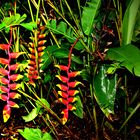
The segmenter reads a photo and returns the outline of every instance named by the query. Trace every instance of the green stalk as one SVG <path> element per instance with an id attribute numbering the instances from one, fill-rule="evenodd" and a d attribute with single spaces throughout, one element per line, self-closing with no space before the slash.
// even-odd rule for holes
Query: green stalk
<path id="1" fill-rule="evenodd" d="M 38 19 L 40 8 L 40 0 L 38 2 L 36 17 L 36 25 L 38 23 Z"/>
<path id="2" fill-rule="evenodd" d="M 139 108 L 140 107 L 140 103 L 138 103 L 136 107 L 135 107 L 131 113 L 122 125 L 118 131 L 119 134 L 120 132 L 127 123 L 136 112 Z"/>
<path id="3" fill-rule="evenodd" d="M 81 11 L 80 4 L 80 0 L 77 0 L 78 10 L 79 10 L 80 20 L 81 18 Z"/>
<path id="4" fill-rule="evenodd" d="M 31 6 L 30 1 L 31 0 L 28 0 L 28 3 L 29 7 L 32 20 L 34 23 L 34 18 Z"/>
<path id="5" fill-rule="evenodd" d="M 97 117 L 95 105 L 94 104 L 93 110 L 93 114 L 95 127 L 96 135 L 96 140 L 99 140 L 98 127 Z"/>
<path id="6" fill-rule="evenodd" d="M 127 76 L 125 74 L 125 88 L 124 88 L 126 96 L 125 101 L 125 105 L 124 118 L 126 121 L 127 117 L 127 112 L 126 114 L 127 110 L 127 102 L 128 98 L 127 89 Z M 126 140 L 126 136 L 127 130 L 126 124 L 124 127 L 124 140 Z"/>
<path id="7" fill-rule="evenodd" d="M 75 18 L 69 5 L 67 2 L 67 0 L 64 0 L 65 3 L 69 11 L 71 16 L 77 27 L 78 29 L 78 24 Z"/>

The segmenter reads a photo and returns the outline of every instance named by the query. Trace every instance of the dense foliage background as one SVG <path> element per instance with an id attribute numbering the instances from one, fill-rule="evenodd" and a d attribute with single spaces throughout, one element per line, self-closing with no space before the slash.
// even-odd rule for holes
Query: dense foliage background
<path id="1" fill-rule="evenodd" d="M 113 140 L 139 140 L 140 118 L 139 112 L 140 104 L 139 98 L 140 88 L 139 84 L 140 80 L 140 52 L 139 48 L 140 38 L 140 1 L 136 0 L 128 0 L 124 1 L 118 0 L 50 0 L 6 0 L 0 2 L 0 100 L 0 124 L 0 139 L 5 140 L 15 140 L 19 139 L 36 140 L 49 140 L 53 139 L 60 140 L 66 139 L 71 140 L 98 140 L 102 139 Z"/>

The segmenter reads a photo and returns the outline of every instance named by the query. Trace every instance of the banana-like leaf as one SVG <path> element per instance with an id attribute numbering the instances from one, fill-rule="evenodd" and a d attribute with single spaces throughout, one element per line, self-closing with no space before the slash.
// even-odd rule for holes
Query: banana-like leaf
<path id="1" fill-rule="evenodd" d="M 101 0 L 91 0 L 91 2 L 87 2 L 88 6 L 85 6 L 83 9 L 81 21 L 82 25 L 82 28 L 85 34 L 88 35 L 91 33 L 93 27 L 93 23 L 98 10 L 100 6 Z"/>
<path id="2" fill-rule="evenodd" d="M 122 30 L 122 44 L 128 45 L 127 44 L 131 43 L 132 38 L 134 30 L 135 25 L 136 23 L 136 19 L 138 10 L 140 7 L 140 0 L 131 0 L 129 3 L 127 8 L 123 19 Z"/>
<path id="3" fill-rule="evenodd" d="M 108 59 L 120 62 L 120 66 L 122 66 L 126 68 L 132 73 L 133 73 L 137 76 L 140 76 L 140 50 L 138 48 L 131 44 L 127 45 L 125 46 L 127 47 L 112 48 L 108 50 L 106 57 L 106 59 Z"/>
<path id="4" fill-rule="evenodd" d="M 104 64 L 100 69 L 98 74 L 95 76 L 94 81 L 94 87 L 95 93 L 94 91 L 94 96 L 99 106 L 107 118 L 109 118 L 110 114 L 114 114 L 114 105 L 116 93 L 116 82 L 117 80 L 116 75 L 112 77 L 109 78 L 106 73 L 107 68 Z"/>

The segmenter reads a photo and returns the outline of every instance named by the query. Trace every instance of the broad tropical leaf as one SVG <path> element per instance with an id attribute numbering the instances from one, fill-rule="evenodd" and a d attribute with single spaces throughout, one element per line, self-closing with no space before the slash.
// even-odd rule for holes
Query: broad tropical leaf
<path id="1" fill-rule="evenodd" d="M 98 10 L 101 2 L 101 0 L 91 0 L 91 2 L 87 2 L 88 6 L 85 6 L 83 9 L 81 21 L 82 24 L 82 28 L 85 34 L 88 35 L 91 33 L 93 27 L 93 23 Z"/>
<path id="2" fill-rule="evenodd" d="M 112 48 L 108 50 L 106 57 L 106 59 L 112 60 L 120 62 L 120 66 L 124 66 L 126 68 L 132 73 L 133 73 L 137 76 L 140 76 L 140 50 L 136 47 L 134 45 L 130 44 L 131 45 L 126 45 L 126 47 Z"/>
<path id="3" fill-rule="evenodd" d="M 94 90 L 95 88 L 94 96 L 99 106 L 103 112 L 106 116 L 107 118 L 108 116 L 108 119 L 110 114 L 114 114 L 114 105 L 116 93 L 116 76 L 114 76 L 110 78 L 107 76 L 106 71 L 107 69 L 105 65 L 102 65 L 100 69 L 98 74 L 95 76 L 94 81 Z"/>
<path id="4" fill-rule="evenodd" d="M 129 4 L 127 8 L 123 19 L 122 30 L 122 44 L 128 45 L 127 44 L 131 43 L 132 38 L 134 30 L 135 25 L 136 23 L 136 19 L 138 10 L 140 7 L 140 0 L 130 0 Z"/>

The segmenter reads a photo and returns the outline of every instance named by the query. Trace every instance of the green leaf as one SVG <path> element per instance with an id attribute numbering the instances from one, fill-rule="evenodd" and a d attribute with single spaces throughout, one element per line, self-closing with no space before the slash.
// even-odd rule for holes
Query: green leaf
<path id="1" fill-rule="evenodd" d="M 90 34 L 93 28 L 93 23 L 98 10 L 100 6 L 101 0 L 91 0 L 91 2 L 89 2 L 85 3 L 89 5 L 87 7 L 86 5 L 83 9 L 81 21 L 82 25 L 82 28 L 85 34 L 88 35 Z"/>
<path id="2" fill-rule="evenodd" d="M 74 39 L 75 41 L 75 38 L 74 38 L 72 30 L 68 28 L 67 30 L 67 24 L 66 23 L 62 21 L 57 25 L 57 24 L 56 20 L 50 20 L 46 26 L 48 28 L 51 30 L 53 31 L 51 32 L 54 32 L 56 34 L 60 34 L 67 38 L 69 40 L 73 40 Z"/>
<path id="3" fill-rule="evenodd" d="M 52 140 L 52 138 L 50 134 L 46 132 L 46 133 L 43 134 L 40 129 L 29 128 L 25 127 L 24 130 L 20 129 L 18 129 L 18 132 L 27 140 Z"/>
<path id="4" fill-rule="evenodd" d="M 21 22 L 24 21 L 27 16 L 28 15 L 24 14 L 21 16 L 20 14 L 17 14 L 13 15 L 9 17 L 5 17 L 3 20 L 4 24 L 5 22 L 6 28 L 11 26 L 20 25 Z"/>
<path id="5" fill-rule="evenodd" d="M 42 140 L 53 140 L 50 134 L 46 132 L 46 134 L 45 132 L 42 138 Z"/>
<path id="6" fill-rule="evenodd" d="M 74 103 L 74 107 L 76 107 L 76 110 L 71 111 L 77 116 L 82 119 L 83 117 L 83 107 L 80 97 L 78 95 L 74 97 L 78 98 L 76 99 L 78 100 Z"/>
<path id="7" fill-rule="evenodd" d="M 120 66 L 124 66 L 126 68 L 132 73 L 133 73 L 137 76 L 140 76 L 140 50 L 138 48 L 131 44 L 127 45 L 125 47 L 113 48 L 109 49 L 106 56 L 106 59 L 114 60 L 120 62 Z"/>
<path id="8" fill-rule="evenodd" d="M 40 105 L 40 102 L 47 106 L 49 109 L 50 107 L 50 105 L 46 99 L 42 98 L 41 98 L 39 102 L 37 99 L 36 104 L 38 109 L 39 109 L 43 106 Z"/>
<path id="9" fill-rule="evenodd" d="M 139 38 L 140 32 L 140 6 L 137 14 L 136 20 L 135 24 L 136 23 L 134 28 L 133 37 L 133 42 L 139 41 L 140 43 L 140 36 Z"/>
<path id="10" fill-rule="evenodd" d="M 40 108 L 39 110 L 39 108 L 36 108 L 32 109 L 32 111 L 26 116 L 22 116 L 22 117 L 25 121 L 26 122 L 32 121 L 33 120 L 38 116 Z"/>
<path id="11" fill-rule="evenodd" d="M 43 64 L 41 68 L 43 70 L 45 70 L 53 61 L 52 62 L 53 59 L 52 54 L 53 56 L 53 51 L 54 53 L 56 49 L 58 49 L 57 45 L 51 45 L 53 46 L 48 46 L 44 51 L 44 53 L 42 57 L 44 61 L 43 60 Z"/>
<path id="12" fill-rule="evenodd" d="M 129 3 L 128 7 L 127 8 L 123 19 L 122 30 L 122 44 L 126 45 L 130 43 L 131 43 L 132 38 L 133 34 L 136 21 L 137 13 L 140 6 L 140 0 L 131 0 Z"/>
<path id="13" fill-rule="evenodd" d="M 25 23 L 19 24 L 22 26 L 27 29 L 31 31 L 36 28 L 37 28 L 37 26 L 35 22 L 28 22 L 30 23 Z"/>
<path id="14" fill-rule="evenodd" d="M 4 29 L 6 25 L 3 21 L 0 25 L 0 30 Z"/>
<path id="15" fill-rule="evenodd" d="M 95 93 L 94 91 L 94 96 L 99 106 L 107 118 L 110 114 L 114 114 L 114 105 L 116 93 L 116 83 L 117 85 L 116 79 L 116 75 L 110 78 L 107 76 L 106 71 L 107 69 L 105 65 L 103 65 L 99 70 L 99 72 L 96 76 L 95 74 L 94 83 L 94 87 Z"/>
<path id="16" fill-rule="evenodd" d="M 68 55 L 69 51 L 65 49 L 61 48 L 58 48 L 58 50 L 57 48 L 53 54 L 56 58 L 68 58 Z"/>

